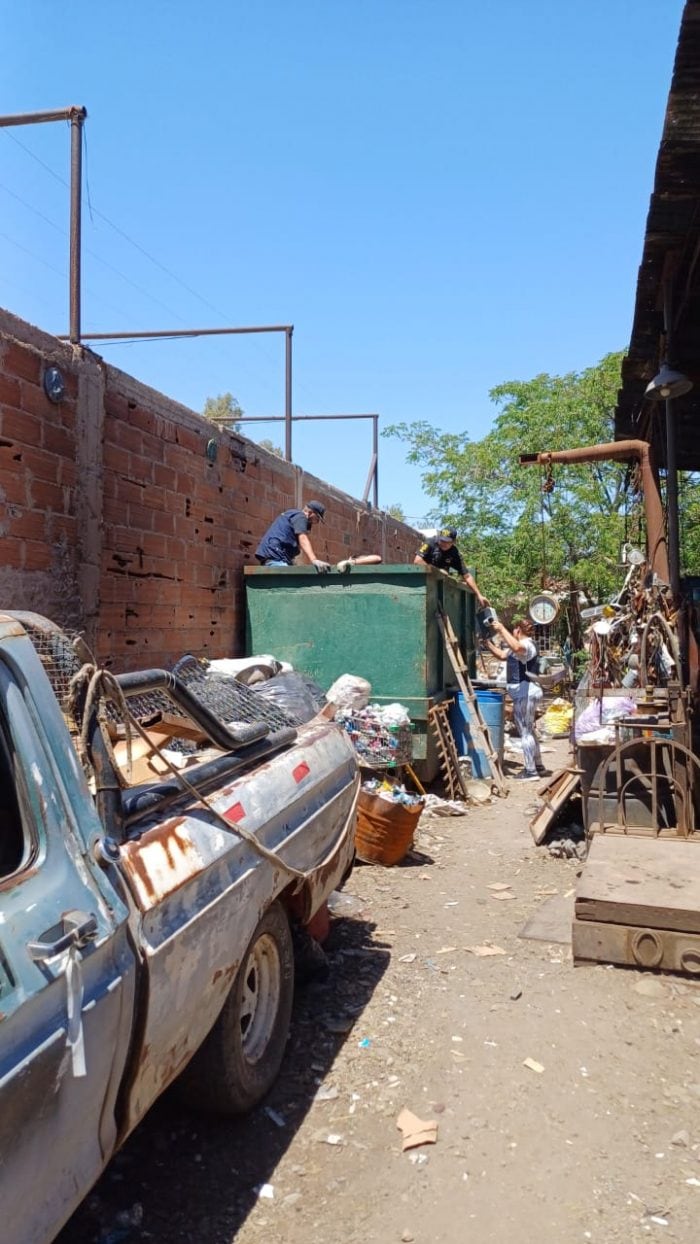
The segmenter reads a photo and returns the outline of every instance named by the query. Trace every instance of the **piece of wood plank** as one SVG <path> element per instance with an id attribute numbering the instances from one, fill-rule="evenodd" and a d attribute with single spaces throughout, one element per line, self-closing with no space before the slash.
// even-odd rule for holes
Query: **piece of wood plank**
<path id="1" fill-rule="evenodd" d="M 700 845 L 692 839 L 658 839 L 599 834 L 594 836 L 577 888 L 574 914 L 578 920 L 700 933 Z"/>
<path id="2" fill-rule="evenodd" d="M 579 771 L 566 768 L 557 772 L 542 786 L 537 789 L 543 805 L 538 809 L 530 821 L 530 830 L 535 844 L 540 845 L 557 816 L 566 804 L 581 787 L 581 775 Z"/>
<path id="3" fill-rule="evenodd" d="M 639 968 L 680 972 L 696 977 L 700 975 L 700 934 L 696 933 L 619 924 L 602 923 L 574 918 L 572 925 L 572 951 L 574 964 L 608 963 Z"/>
<path id="4" fill-rule="evenodd" d="M 203 741 L 209 737 L 205 731 L 188 717 L 165 713 L 160 713 L 149 722 L 148 731 L 150 735 L 161 735 L 168 738 L 178 737 L 197 742 Z"/>
<path id="5" fill-rule="evenodd" d="M 477 698 L 474 693 L 467 666 L 463 659 L 458 640 L 449 617 L 442 609 L 437 609 L 436 614 L 444 645 L 470 718 L 470 726 L 479 749 L 486 757 L 490 769 L 493 786 L 499 795 L 504 796 L 508 794 L 508 789 L 502 770 L 499 758 L 492 745 L 488 728 L 482 716 Z"/>

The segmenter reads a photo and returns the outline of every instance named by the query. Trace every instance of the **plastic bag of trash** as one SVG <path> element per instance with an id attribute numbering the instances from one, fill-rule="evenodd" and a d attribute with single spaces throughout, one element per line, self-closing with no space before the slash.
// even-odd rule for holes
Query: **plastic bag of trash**
<path id="1" fill-rule="evenodd" d="M 567 701 L 561 698 L 555 698 L 548 707 L 540 720 L 540 725 L 546 734 L 551 737 L 564 737 L 568 735 L 573 714 L 573 706 Z"/>
<path id="2" fill-rule="evenodd" d="M 214 659 L 209 662 L 209 670 L 216 674 L 227 675 L 246 685 L 251 685 L 265 681 L 281 672 L 291 671 L 291 665 L 280 661 L 269 653 L 237 659 L 226 658 Z"/>
<path id="3" fill-rule="evenodd" d="M 574 729 L 576 741 L 580 740 L 583 736 L 611 725 L 616 719 L 634 714 L 637 710 L 635 701 L 627 697 L 619 696 L 597 698 L 589 703 L 583 711 L 577 716 Z"/>
<path id="4" fill-rule="evenodd" d="M 342 711 L 349 712 L 365 708 L 368 703 L 372 688 L 370 683 L 366 679 L 349 674 L 339 676 L 331 686 L 326 693 L 327 700 Z"/>
<path id="5" fill-rule="evenodd" d="M 256 684 L 251 688 L 256 694 L 275 704 L 286 713 L 295 724 L 302 724 L 311 720 L 325 703 L 326 699 L 322 690 L 314 680 L 298 671 L 281 673 L 260 684 Z"/>

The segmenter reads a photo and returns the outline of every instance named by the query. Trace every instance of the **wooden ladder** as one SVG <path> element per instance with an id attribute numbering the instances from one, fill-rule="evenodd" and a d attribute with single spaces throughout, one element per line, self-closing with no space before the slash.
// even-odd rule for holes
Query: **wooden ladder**
<path id="1" fill-rule="evenodd" d="M 491 774 L 491 784 L 499 795 L 504 796 L 508 794 L 508 788 L 503 775 L 498 755 L 492 745 L 488 728 L 482 716 L 478 701 L 474 693 L 467 666 L 464 661 L 451 621 L 442 609 L 437 609 L 437 617 L 445 647 L 468 712 L 470 733 L 478 750 L 485 754 Z"/>
<path id="2" fill-rule="evenodd" d="M 429 708 L 429 723 L 435 736 L 441 772 L 445 788 L 450 799 L 468 801 L 468 793 L 465 779 L 459 759 L 445 703 L 441 702 Z"/>

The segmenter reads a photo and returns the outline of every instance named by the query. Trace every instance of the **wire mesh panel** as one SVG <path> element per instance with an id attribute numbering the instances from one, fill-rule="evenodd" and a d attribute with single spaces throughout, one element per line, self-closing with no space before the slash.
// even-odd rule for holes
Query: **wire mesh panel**
<path id="1" fill-rule="evenodd" d="M 298 723 L 283 710 L 232 677 L 211 672 L 207 663 L 188 654 L 179 661 L 172 672 L 196 699 L 225 725 L 236 723 L 265 723 L 269 733 Z M 76 708 L 71 683 L 82 667 L 82 660 L 75 647 L 80 641 L 37 615 L 16 613 L 34 645 L 71 732 L 78 733 L 82 723 L 74 716 L 80 711 Z M 129 711 L 143 726 L 166 713 L 170 719 L 182 718 L 183 726 L 191 720 L 186 711 L 163 689 L 128 696 Z M 115 700 L 110 700 L 106 706 L 107 717 L 118 727 L 124 715 Z M 193 751 L 192 744 L 183 738 L 181 746 Z M 179 738 L 175 729 L 172 738 Z"/>
<path id="2" fill-rule="evenodd" d="M 359 713 L 349 713 L 335 719 L 348 733 L 357 754 L 358 763 L 362 766 L 372 768 L 385 768 L 410 763 L 413 757 L 413 745 L 410 724 L 388 727 L 374 721 L 365 714 Z"/>

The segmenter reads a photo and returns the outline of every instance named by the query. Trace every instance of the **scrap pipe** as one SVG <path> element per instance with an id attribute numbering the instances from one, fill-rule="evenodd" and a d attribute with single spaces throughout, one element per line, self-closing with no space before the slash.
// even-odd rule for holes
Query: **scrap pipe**
<path id="1" fill-rule="evenodd" d="M 549 465 L 555 463 L 570 464 L 589 463 L 603 461 L 625 461 L 633 457 L 639 462 L 641 474 L 643 501 L 647 530 L 647 556 L 652 571 L 666 584 L 670 583 L 668 550 L 664 526 L 664 517 L 659 486 L 650 444 L 640 440 L 625 440 L 558 451 L 547 451 L 531 454 L 521 454 L 519 460 L 521 465 Z"/>

